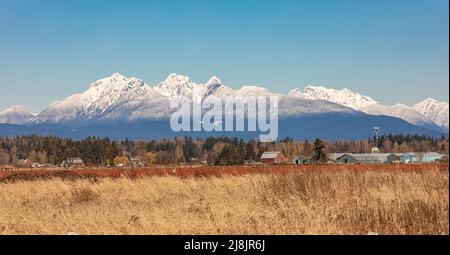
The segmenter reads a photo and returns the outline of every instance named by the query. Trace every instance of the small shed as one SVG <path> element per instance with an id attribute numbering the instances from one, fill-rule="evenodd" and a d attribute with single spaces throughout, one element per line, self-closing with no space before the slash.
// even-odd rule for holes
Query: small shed
<path id="1" fill-rule="evenodd" d="M 302 164 L 302 158 L 299 156 L 295 156 L 291 161 L 291 163 L 295 165 L 299 165 Z"/>
<path id="2" fill-rule="evenodd" d="M 308 162 L 308 158 L 300 156 L 295 156 L 291 161 L 292 164 L 296 165 L 307 164 Z"/>
<path id="3" fill-rule="evenodd" d="M 282 152 L 277 151 L 273 151 L 271 152 L 264 152 L 261 156 L 261 161 L 262 163 L 273 164 L 277 164 L 282 163 L 288 161 L 288 159 L 284 156 Z"/>
<path id="4" fill-rule="evenodd" d="M 244 160 L 244 165 L 250 166 L 251 165 L 255 165 L 258 163 L 254 160 Z"/>

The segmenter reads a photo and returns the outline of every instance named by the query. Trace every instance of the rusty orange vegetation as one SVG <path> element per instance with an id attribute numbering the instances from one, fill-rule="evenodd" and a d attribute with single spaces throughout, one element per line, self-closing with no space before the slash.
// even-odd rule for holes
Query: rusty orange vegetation
<path id="1" fill-rule="evenodd" d="M 150 176 L 167 176 L 190 177 L 201 177 L 231 175 L 237 176 L 247 174 L 286 174 L 307 171 L 343 171 L 341 170 L 357 171 L 421 171 L 429 169 L 448 170 L 450 164 L 446 163 L 437 163 L 435 164 L 371 164 L 349 165 L 336 165 L 332 164 L 314 165 L 302 165 L 298 166 L 290 165 L 274 165 L 252 166 L 196 166 L 180 167 L 160 166 L 141 168 L 96 168 L 74 169 L 34 169 L 4 170 L 0 171 L 0 181 L 15 180 L 32 180 L 36 178 L 43 178 L 58 177 L 71 179 L 88 178 L 92 177 L 97 178 L 107 177 L 112 178 L 127 177 L 132 178 Z"/>

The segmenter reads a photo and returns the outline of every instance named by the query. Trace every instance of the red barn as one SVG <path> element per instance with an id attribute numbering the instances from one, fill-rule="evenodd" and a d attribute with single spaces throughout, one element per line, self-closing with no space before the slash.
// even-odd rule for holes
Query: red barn
<path id="1" fill-rule="evenodd" d="M 282 163 L 288 161 L 288 160 L 281 152 L 277 151 L 272 151 L 274 152 L 264 152 L 261 156 L 261 161 L 262 163 L 273 164 L 277 164 Z"/>

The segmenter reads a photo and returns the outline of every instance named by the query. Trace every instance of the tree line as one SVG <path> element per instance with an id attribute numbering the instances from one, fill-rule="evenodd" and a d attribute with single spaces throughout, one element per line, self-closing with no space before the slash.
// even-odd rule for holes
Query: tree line
<path id="1" fill-rule="evenodd" d="M 352 153 L 369 153 L 374 146 L 378 146 L 382 152 L 390 153 L 415 152 L 425 152 L 434 151 L 448 155 L 448 137 L 437 138 L 415 135 L 398 135 L 390 134 L 381 136 L 377 139 L 373 136 L 365 140 L 349 141 L 294 140 L 288 137 L 277 142 L 265 143 L 253 139 L 246 141 L 238 138 L 224 137 L 212 137 L 204 138 L 180 137 L 169 139 L 142 141 L 125 140 L 113 141 L 108 138 L 90 137 L 80 140 L 75 140 L 51 136 L 39 136 L 35 135 L 12 137 L 0 137 L 0 165 L 15 164 L 21 159 L 28 159 L 33 162 L 44 164 L 58 165 L 68 157 L 77 157 L 82 158 L 86 165 L 95 166 L 116 165 L 120 163 L 126 163 L 131 157 L 139 157 L 150 163 L 166 164 L 195 163 L 205 163 L 219 165 L 239 165 L 247 161 L 257 161 L 264 151 L 280 151 L 289 158 L 299 155 L 311 158 L 316 161 L 324 161 L 327 153 L 347 152 Z"/>

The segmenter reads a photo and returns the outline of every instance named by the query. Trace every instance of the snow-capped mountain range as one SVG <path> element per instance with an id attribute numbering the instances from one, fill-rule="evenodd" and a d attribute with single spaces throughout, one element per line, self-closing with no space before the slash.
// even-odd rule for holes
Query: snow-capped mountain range
<path id="1" fill-rule="evenodd" d="M 410 107 L 403 104 L 396 104 L 392 106 L 386 106 L 367 96 L 362 95 L 347 89 L 343 89 L 339 90 L 327 88 L 320 86 L 308 86 L 303 89 L 304 90 L 298 89 L 291 90 L 288 94 L 296 97 L 314 100 L 326 100 L 358 110 L 373 115 L 383 115 L 397 117 L 415 125 L 437 129 L 435 128 L 449 129 L 449 102 L 441 102 L 429 98 Z"/>
<path id="2" fill-rule="evenodd" d="M 23 106 L 19 105 L 20 106 L 14 106 L 0 112 L 0 123 L 19 124 L 27 123 L 35 117 L 35 115 L 33 114 Z"/>
<path id="3" fill-rule="evenodd" d="M 41 112 L 30 121 L 34 123 L 79 123 L 118 120 L 135 120 L 143 118 L 159 118 L 165 116 L 169 107 L 166 97 L 162 95 L 139 79 L 135 78 L 127 78 L 120 74 L 116 73 L 109 77 L 101 79 L 91 84 L 85 92 L 72 95 L 64 100 L 52 103 L 48 108 Z"/>
<path id="4" fill-rule="evenodd" d="M 349 107 L 357 110 L 361 110 L 362 108 L 376 104 L 378 104 L 378 102 L 371 98 L 351 91 L 347 88 L 339 90 L 333 89 L 320 86 L 306 86 L 303 90 L 299 89 L 294 89 L 289 91 L 288 95 L 306 99 L 315 100 L 325 100 L 329 101 Z"/>
<path id="5" fill-rule="evenodd" d="M 416 104 L 411 108 L 415 110 L 427 118 L 432 121 L 437 125 L 444 128 L 449 128 L 449 103 L 447 102 L 440 102 L 434 99 L 430 98 L 427 99 Z"/>
<path id="6" fill-rule="evenodd" d="M 279 116 L 284 117 L 293 117 L 304 116 L 309 114 L 348 113 L 390 116 L 402 119 L 414 125 L 434 130 L 449 130 L 449 104 L 432 99 L 427 99 L 410 107 L 399 103 L 393 106 L 386 106 L 371 98 L 346 89 L 337 90 L 320 86 L 308 86 L 303 89 L 294 89 L 285 95 L 272 92 L 262 87 L 254 86 L 245 86 L 239 89 L 234 89 L 223 84 L 220 78 L 214 76 L 203 84 L 193 82 L 189 77 L 172 73 L 163 81 L 153 87 L 138 78 L 128 78 L 120 74 L 116 73 L 111 76 L 99 80 L 91 84 L 84 92 L 72 95 L 63 100 L 52 103 L 49 107 L 36 115 L 34 115 L 23 107 L 13 107 L 0 112 L 0 123 L 33 125 L 38 124 L 58 124 L 79 126 L 84 124 L 108 122 L 164 119 L 170 117 L 170 100 L 174 98 L 180 98 L 185 101 L 190 101 L 195 94 L 194 101 L 201 102 L 206 96 L 213 95 L 220 97 L 229 96 L 268 96 L 275 95 L 279 97 Z"/>

